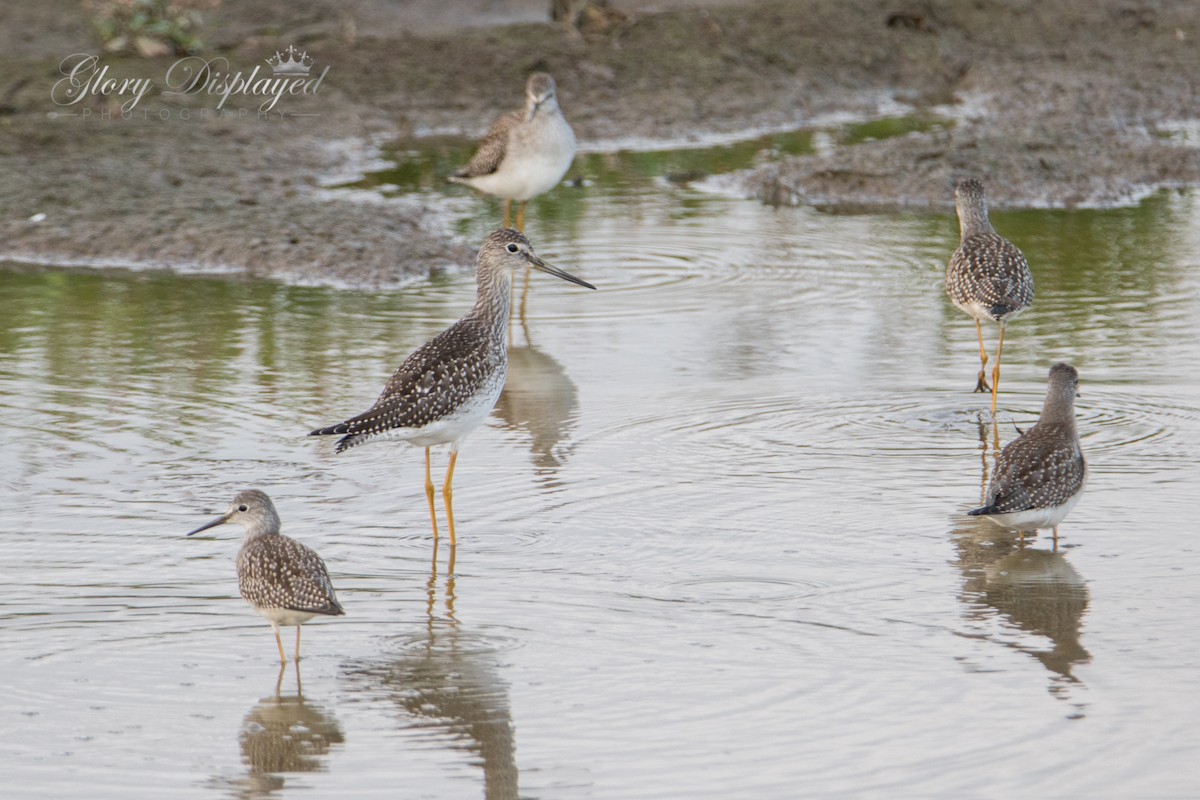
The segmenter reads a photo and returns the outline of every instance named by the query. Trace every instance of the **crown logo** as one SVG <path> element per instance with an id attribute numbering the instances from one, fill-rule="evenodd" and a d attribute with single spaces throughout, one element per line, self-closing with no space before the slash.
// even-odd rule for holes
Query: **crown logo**
<path id="1" fill-rule="evenodd" d="M 266 59 L 266 63 L 272 67 L 274 75 L 290 77 L 301 76 L 307 76 L 315 60 L 304 51 L 297 51 L 294 46 L 290 46 L 281 53 L 277 51 L 273 57 Z"/>

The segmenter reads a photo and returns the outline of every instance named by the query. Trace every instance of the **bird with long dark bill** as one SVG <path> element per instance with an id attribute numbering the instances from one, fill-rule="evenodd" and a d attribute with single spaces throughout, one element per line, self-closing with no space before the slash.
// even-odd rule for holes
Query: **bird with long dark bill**
<path id="1" fill-rule="evenodd" d="M 488 236 L 478 254 L 476 271 L 477 291 L 475 304 L 469 313 L 407 357 L 387 383 L 377 400 L 368 410 L 345 421 L 310 432 L 310 436 L 339 435 L 336 453 L 371 441 L 403 441 L 425 449 L 425 488 L 435 540 L 438 532 L 430 447 L 450 443 L 450 459 L 442 489 L 452 549 L 456 543 L 452 485 L 459 448 L 465 437 L 486 420 L 500 396 L 508 369 L 507 327 L 511 309 L 511 290 L 514 272 L 529 267 L 593 290 L 595 286 L 543 261 L 535 253 L 527 237 L 513 229 L 499 229 Z"/>

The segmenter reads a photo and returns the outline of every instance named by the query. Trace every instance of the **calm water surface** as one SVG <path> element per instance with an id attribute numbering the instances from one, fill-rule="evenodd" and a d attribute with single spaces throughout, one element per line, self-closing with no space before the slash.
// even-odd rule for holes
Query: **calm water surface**
<path id="1" fill-rule="evenodd" d="M 1009 329 L 999 417 L 1003 442 L 1036 419 L 1049 365 L 1068 359 L 1083 376 L 1079 418 L 1092 478 L 1054 553 L 1046 536 L 1027 542 L 962 513 L 979 501 L 994 435 L 974 386 L 978 360 L 973 323 L 944 300 L 940 276 L 958 238 L 952 215 L 830 215 L 807 209 L 774 209 L 708 191 L 702 173 L 745 167 L 765 148 L 793 152 L 821 143 L 789 138 L 697 153 L 582 155 L 573 172 L 583 179 L 532 204 L 529 231 L 540 255 L 601 287 L 595 294 L 535 273 L 514 337 L 508 388 L 491 420 L 465 443 L 456 477 L 457 576 L 447 578 L 445 543 L 433 570 L 419 449 L 379 443 L 341 455 L 306 431 L 365 409 L 403 356 L 469 308 L 475 286 L 468 270 L 400 291 L 374 293 L 156 274 L 70 272 L 9 266 L 0 271 L 0 541 L 6 560 L 0 576 L 0 779 L 5 797 L 176 798 L 350 797 L 491 798 L 1083 797 L 1194 796 L 1200 789 L 1200 656 L 1195 494 L 1200 478 L 1200 204 L 1192 194 L 1160 194 L 1132 210 L 995 213 L 996 226 L 1026 250 L 1037 280 L 1037 304 Z M 233 563 L 240 531 L 182 537 L 249 485 L 272 494 L 288 531 L 325 556 L 348 616 L 307 626 L 301 687 L 291 666 L 280 681 L 271 630 L 238 598 Z M 429 178 L 461 153 L 462 143 L 431 147 L 370 182 L 385 193 L 418 191 L 455 215 L 466 238 L 478 242 L 499 219 L 499 206 Z"/>

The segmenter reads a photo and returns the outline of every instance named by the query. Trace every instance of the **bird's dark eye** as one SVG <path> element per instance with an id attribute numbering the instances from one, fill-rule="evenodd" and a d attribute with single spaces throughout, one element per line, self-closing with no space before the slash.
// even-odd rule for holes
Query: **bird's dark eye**
<path id="1" fill-rule="evenodd" d="M 507 251 L 511 253 L 517 253 L 519 249 L 518 245 L 514 243 L 507 244 Z"/>
<path id="2" fill-rule="evenodd" d="M 240 512 L 244 512 L 248 511 L 248 506 L 244 504 L 240 505 L 239 505 L 238 509 Z"/>

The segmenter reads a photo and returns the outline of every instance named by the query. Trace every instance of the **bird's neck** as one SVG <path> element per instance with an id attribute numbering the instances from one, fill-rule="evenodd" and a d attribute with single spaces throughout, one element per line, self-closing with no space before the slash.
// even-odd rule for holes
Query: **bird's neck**
<path id="1" fill-rule="evenodd" d="M 245 527 L 244 533 L 243 546 L 244 546 L 257 539 L 268 536 L 280 535 L 280 524 L 277 518 L 272 520 L 268 518 L 255 521 Z"/>
<path id="2" fill-rule="evenodd" d="M 548 119 L 560 113 L 556 98 L 552 97 L 542 102 L 540 105 L 531 99 L 527 99 L 526 108 L 526 120 L 531 121 L 542 119 Z"/>
<path id="3" fill-rule="evenodd" d="M 507 335 L 509 317 L 511 312 L 512 276 L 508 269 L 499 269 L 479 272 L 477 279 L 477 298 L 472 314 L 488 327 L 493 339 L 503 343 Z"/>
<path id="4" fill-rule="evenodd" d="M 1074 397 L 1073 391 L 1068 392 L 1058 393 L 1051 392 L 1047 396 L 1039 420 L 1039 424 L 1050 425 L 1060 425 L 1065 427 L 1073 433 L 1075 429 L 1075 420 Z"/>
<path id="5" fill-rule="evenodd" d="M 960 205 L 957 210 L 960 223 L 961 240 L 965 240 L 974 235 L 995 232 L 990 222 L 987 206 L 983 204 L 977 205 Z"/>

